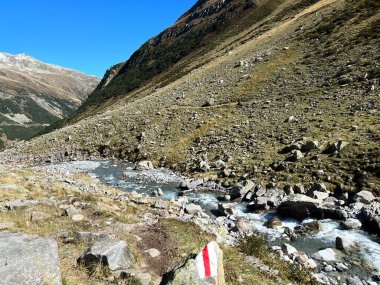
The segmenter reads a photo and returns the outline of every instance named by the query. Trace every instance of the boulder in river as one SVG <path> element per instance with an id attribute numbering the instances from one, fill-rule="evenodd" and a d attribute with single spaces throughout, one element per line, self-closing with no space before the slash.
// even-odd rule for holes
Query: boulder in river
<path id="1" fill-rule="evenodd" d="M 142 171 L 146 170 L 150 170 L 154 169 L 153 163 L 150 161 L 144 160 L 146 161 L 141 161 L 136 164 L 135 169 L 138 170 Z"/>
<path id="2" fill-rule="evenodd" d="M 134 257 L 126 242 L 121 240 L 115 240 L 108 239 L 97 242 L 93 245 L 83 254 L 78 258 L 77 263 L 85 265 L 88 269 L 93 269 L 97 266 L 107 266 L 111 271 L 120 270 L 124 270 L 129 268 L 135 261 Z"/>
<path id="3" fill-rule="evenodd" d="M 305 235 L 311 235 L 319 232 L 323 229 L 322 225 L 320 221 L 312 221 L 310 222 L 304 223 L 295 227 L 294 230 L 296 234 Z"/>
<path id="4" fill-rule="evenodd" d="M 57 243 L 52 239 L 47 239 L 32 235 L 28 235 L 20 233 L 0 233 L 0 277 L 1 275 L 0 284 L 13 285 L 25 284 L 42 285 L 48 284 L 57 285 L 62 284 L 61 277 L 59 253 Z"/>
<path id="5" fill-rule="evenodd" d="M 336 248 L 340 250 L 349 251 L 357 250 L 359 249 L 359 245 L 358 241 L 353 239 L 342 237 L 337 237 L 336 240 Z"/>
<path id="6" fill-rule="evenodd" d="M 344 230 L 351 230 L 360 229 L 362 227 L 362 223 L 358 220 L 353 218 L 350 218 L 345 221 L 342 221 L 340 224 L 341 228 Z"/>
<path id="7" fill-rule="evenodd" d="M 364 222 L 368 229 L 380 235 L 380 202 L 374 202 L 373 204 L 367 205 L 362 208 L 362 212 L 365 219 L 365 221 Z"/>
<path id="8" fill-rule="evenodd" d="M 325 248 L 327 249 L 320 250 L 316 253 L 312 255 L 313 258 L 321 261 L 330 262 L 337 262 L 339 259 L 339 254 L 331 248 Z"/>
<path id="9" fill-rule="evenodd" d="M 232 200 L 235 199 L 239 198 L 243 198 L 249 191 L 253 191 L 255 189 L 256 185 L 253 181 L 249 180 L 247 180 L 242 183 L 240 183 L 232 188 L 231 189 L 229 193 L 229 196 L 230 194 Z"/>
<path id="10" fill-rule="evenodd" d="M 297 195 L 290 196 L 288 200 L 281 203 L 277 208 L 277 212 L 281 215 L 286 217 L 290 217 L 301 220 L 312 217 L 312 218 L 323 219 L 332 219 L 345 220 L 347 217 L 347 213 L 343 210 L 331 205 L 324 205 L 322 201 L 315 199 L 313 199 L 305 195 L 299 194 L 295 194 Z"/>
<path id="11" fill-rule="evenodd" d="M 282 227 L 282 221 L 279 219 L 275 217 L 271 219 L 266 222 L 265 225 L 267 227 L 273 229 L 277 228 Z"/>
<path id="12" fill-rule="evenodd" d="M 235 209 L 235 204 L 233 203 L 219 203 L 218 206 L 218 211 L 221 216 L 231 216 L 236 214 Z"/>

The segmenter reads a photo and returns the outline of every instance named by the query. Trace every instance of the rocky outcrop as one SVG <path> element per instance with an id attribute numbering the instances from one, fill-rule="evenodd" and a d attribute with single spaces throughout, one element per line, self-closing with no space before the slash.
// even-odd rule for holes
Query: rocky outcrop
<path id="1" fill-rule="evenodd" d="M 134 257 L 126 242 L 119 240 L 111 240 L 105 239 L 105 240 L 97 242 L 92 246 L 82 255 L 78 258 L 77 262 L 85 266 L 90 269 L 93 269 L 97 266 L 104 266 L 108 267 L 111 271 L 120 270 L 124 270 L 129 268 L 135 261 Z"/>
<path id="2" fill-rule="evenodd" d="M 18 233 L 0 233 L 0 277 L 0 285 L 17 285 L 24 284 L 43 285 L 47 284 L 58 285 L 62 285 L 60 267 L 60 262 L 57 243 L 52 239 L 45 239 L 37 236 Z"/>

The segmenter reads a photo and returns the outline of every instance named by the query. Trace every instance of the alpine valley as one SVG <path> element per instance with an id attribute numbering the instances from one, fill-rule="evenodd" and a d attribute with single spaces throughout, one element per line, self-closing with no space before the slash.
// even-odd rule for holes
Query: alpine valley
<path id="1" fill-rule="evenodd" d="M 33 284 L 151 284 L 196 285 L 309 284 L 376 285 L 380 279 L 380 0 L 199 0 L 171 26 L 146 42 L 127 60 L 108 68 L 102 80 L 69 70 L 43 64 L 25 55 L 0 54 L 0 115 L 4 140 L 34 138 L 9 144 L 0 154 L 0 277 L 0 284 L 17 285 L 31 279 Z"/>
<path id="2" fill-rule="evenodd" d="M 28 139 L 35 135 L 47 126 L 72 114 L 78 107 L 96 87 L 100 80 L 96 77 L 87 75 L 76 71 L 41 62 L 25 54 L 13 55 L 5 53 L 0 53 L 0 113 L 1 145 L 6 144 L 11 145 L 12 141 Z"/>

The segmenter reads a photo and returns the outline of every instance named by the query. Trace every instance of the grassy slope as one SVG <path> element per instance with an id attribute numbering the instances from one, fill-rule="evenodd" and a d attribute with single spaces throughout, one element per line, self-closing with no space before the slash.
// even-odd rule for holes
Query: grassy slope
<path id="1" fill-rule="evenodd" d="M 184 69 L 185 75 L 174 81 L 170 71 L 155 78 L 142 88 L 133 91 L 120 98 L 112 98 L 81 122 L 35 140 L 23 147 L 23 152 L 47 157 L 47 151 L 38 147 L 44 142 L 49 151 L 61 153 L 67 149 L 75 155 L 75 149 L 85 149 L 89 154 L 98 155 L 105 154 L 130 160 L 148 158 L 156 162 L 161 161 L 191 175 L 207 177 L 221 177 L 217 170 L 202 174 L 197 168 L 197 158 L 206 155 L 211 163 L 219 158 L 229 159 L 229 165 L 238 175 L 246 173 L 263 181 L 302 182 L 321 180 L 333 188 L 343 184 L 353 190 L 364 189 L 377 191 L 379 183 L 379 135 L 378 114 L 370 110 L 379 109 L 378 97 L 379 63 L 379 5 L 377 1 L 368 0 L 352 1 L 331 0 L 313 1 L 262 2 L 257 18 L 242 18 L 243 28 L 232 25 L 214 43 L 211 50 L 203 49 L 197 55 L 177 63 L 172 70 Z M 269 165 L 285 160 L 286 156 L 278 152 L 292 142 L 304 137 L 319 141 L 323 149 L 328 143 L 343 139 L 351 143 L 337 156 L 324 155 L 320 149 L 310 153 L 301 161 L 288 165 L 285 170 L 278 172 L 268 171 Z M 202 107 L 211 97 L 215 99 L 215 106 Z M 237 67 L 241 59 L 251 63 L 249 67 Z M 284 123 L 290 115 L 297 119 L 291 123 Z M 139 142 L 138 135 L 145 131 L 145 139 Z M 359 126 L 357 131 L 351 131 L 352 124 Z M 64 142 L 69 134 L 73 137 L 69 143 Z M 376 87 L 374 91 L 370 91 L 372 83 Z M 323 170 L 324 174 L 318 174 L 317 170 Z"/>

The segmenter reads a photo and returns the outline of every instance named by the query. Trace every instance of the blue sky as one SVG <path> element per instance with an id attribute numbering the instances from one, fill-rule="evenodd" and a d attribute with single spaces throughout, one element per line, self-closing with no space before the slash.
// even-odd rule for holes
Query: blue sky
<path id="1" fill-rule="evenodd" d="M 101 77 L 108 68 L 114 64 L 125 60 L 147 40 L 175 22 L 179 17 L 197 1 L 195 0 L 82 0 L 1 0 L 0 11 L 0 52 L 7 52 L 12 54 L 25 53 L 45 62 L 52 63 L 78 70 Z"/>

